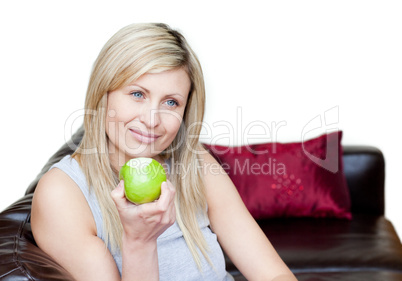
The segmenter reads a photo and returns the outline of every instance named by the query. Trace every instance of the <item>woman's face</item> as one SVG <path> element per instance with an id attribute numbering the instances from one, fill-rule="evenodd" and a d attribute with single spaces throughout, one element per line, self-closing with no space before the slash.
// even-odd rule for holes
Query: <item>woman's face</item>
<path id="1" fill-rule="evenodd" d="M 187 73 L 184 69 L 180 68 L 155 74 L 146 74 L 127 86 L 115 90 L 108 93 L 108 100 L 106 120 L 106 130 L 109 140 L 109 153 L 113 164 L 121 166 L 127 161 L 132 158 L 139 157 L 156 157 L 171 144 L 179 130 L 181 124 L 191 85 L 191 82 Z"/>

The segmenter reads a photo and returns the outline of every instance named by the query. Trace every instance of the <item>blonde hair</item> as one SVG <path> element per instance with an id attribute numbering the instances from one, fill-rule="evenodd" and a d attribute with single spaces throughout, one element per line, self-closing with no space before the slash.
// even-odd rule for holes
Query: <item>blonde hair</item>
<path id="1" fill-rule="evenodd" d="M 118 184 L 117 172 L 111 167 L 108 150 L 108 141 L 105 124 L 106 120 L 107 93 L 134 81 L 146 73 L 156 73 L 182 67 L 186 70 L 191 81 L 191 88 L 183 118 L 178 134 L 172 143 L 161 155 L 164 159 L 171 158 L 171 168 L 170 179 L 176 188 L 175 204 L 176 208 L 176 220 L 183 233 L 186 242 L 199 268 L 201 261 L 197 249 L 202 253 L 206 260 L 210 262 L 207 252 L 208 248 L 197 221 L 197 214 L 206 215 L 206 198 L 202 178 L 199 170 L 197 151 L 200 147 L 198 136 L 200 132 L 204 114 L 205 96 L 205 86 L 201 66 L 196 56 L 182 35 L 165 24 L 134 24 L 124 27 L 119 31 L 106 43 L 95 62 L 90 78 L 85 104 L 86 113 L 84 119 L 85 132 L 79 147 L 74 154 L 79 162 L 86 176 L 89 185 L 95 191 L 103 216 L 104 233 L 106 244 L 110 244 L 113 251 L 121 247 L 121 239 L 122 227 L 116 207 L 109 194 Z M 191 138 L 186 137 L 191 134 Z"/>

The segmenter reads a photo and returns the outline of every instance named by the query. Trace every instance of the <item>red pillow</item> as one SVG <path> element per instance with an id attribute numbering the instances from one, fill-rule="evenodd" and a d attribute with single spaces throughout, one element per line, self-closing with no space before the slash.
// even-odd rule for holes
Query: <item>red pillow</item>
<path id="1" fill-rule="evenodd" d="M 323 135 L 311 140 L 295 143 L 268 143 L 231 147 L 219 145 L 204 145 L 218 161 L 226 171 L 238 190 L 246 206 L 254 218 L 297 217 L 329 217 L 351 219 L 350 202 L 350 196 L 343 170 L 341 138 L 342 138 L 342 131 Z"/>

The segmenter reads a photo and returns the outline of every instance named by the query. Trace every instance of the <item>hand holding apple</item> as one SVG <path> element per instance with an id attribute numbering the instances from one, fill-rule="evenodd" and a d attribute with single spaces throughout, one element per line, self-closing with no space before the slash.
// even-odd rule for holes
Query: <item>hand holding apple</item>
<path id="1" fill-rule="evenodd" d="M 154 200 L 158 199 L 161 193 L 161 186 L 162 182 L 166 181 L 166 174 L 162 165 L 157 161 L 151 158 L 141 157 L 139 158 L 135 158 L 130 160 L 120 169 L 119 178 L 124 181 L 125 196 L 130 201 L 136 204 L 142 204 L 154 201 Z"/>

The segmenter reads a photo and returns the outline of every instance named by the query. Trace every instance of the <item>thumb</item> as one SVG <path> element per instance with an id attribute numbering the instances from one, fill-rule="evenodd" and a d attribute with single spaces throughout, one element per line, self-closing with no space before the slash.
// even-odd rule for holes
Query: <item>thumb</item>
<path id="1" fill-rule="evenodd" d="M 124 182 L 125 181 L 121 180 L 115 189 L 111 192 L 111 196 L 114 202 L 117 207 L 121 206 L 125 203 L 126 199 L 125 198 L 124 186 Z"/>
<path id="2" fill-rule="evenodd" d="M 167 181 L 166 181 L 162 183 L 161 188 L 161 195 L 158 201 L 163 205 L 164 204 L 168 205 L 170 201 L 174 200 L 175 192 L 175 190 L 171 183 Z"/>

